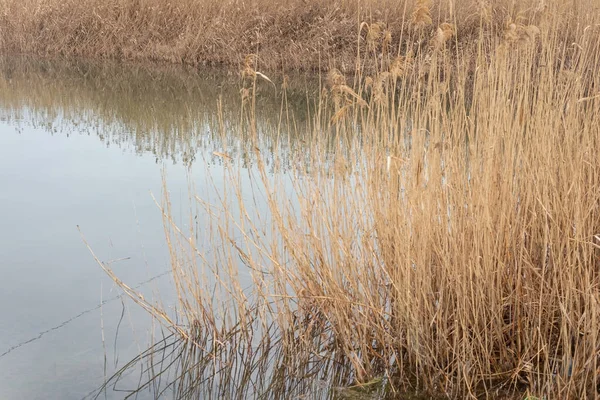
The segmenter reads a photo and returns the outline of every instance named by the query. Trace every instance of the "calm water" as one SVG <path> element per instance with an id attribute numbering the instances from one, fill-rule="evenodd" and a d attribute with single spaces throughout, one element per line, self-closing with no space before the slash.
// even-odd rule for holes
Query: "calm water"
<path id="1" fill-rule="evenodd" d="M 218 201 L 219 189 L 226 186 L 224 160 L 213 152 L 225 152 L 249 174 L 254 170 L 252 156 L 245 151 L 243 138 L 235 126 L 240 117 L 239 78 L 179 69 L 41 61 L 28 59 L 4 59 L 0 61 L 0 311 L 0 399 L 79 399 L 89 397 L 113 372 L 145 348 L 158 331 L 152 319 L 126 298 L 96 263 L 82 239 L 82 234 L 102 262 L 114 261 L 112 267 L 122 280 L 166 307 L 176 306 L 169 273 L 170 265 L 161 214 L 151 194 L 160 202 L 164 172 L 176 219 L 185 227 L 189 219 L 188 184 L 193 181 L 196 192 L 208 201 Z M 287 137 L 284 142 L 267 133 L 278 121 L 280 98 L 267 86 L 258 100 L 260 141 L 264 152 L 275 152 L 290 164 L 302 141 Z M 124 393 L 110 389 L 100 398 L 124 398 Z M 135 385 L 140 376 L 134 374 L 120 386 Z M 302 121 L 303 106 L 298 104 L 295 119 Z M 221 104 L 223 120 L 216 119 L 217 103 Z M 196 214 L 195 223 L 202 227 L 205 216 Z M 305 95 L 299 92 L 296 99 L 300 104 Z M 228 134 L 217 134 L 220 125 Z M 243 175 L 242 187 L 248 186 Z"/>

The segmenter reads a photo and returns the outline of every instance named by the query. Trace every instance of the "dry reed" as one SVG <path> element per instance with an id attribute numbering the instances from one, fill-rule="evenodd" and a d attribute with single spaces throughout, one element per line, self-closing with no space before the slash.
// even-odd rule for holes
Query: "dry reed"
<path id="1" fill-rule="evenodd" d="M 461 20 L 431 21 L 435 28 L 425 42 L 424 26 L 410 33 L 397 59 L 378 60 L 371 77 L 361 68 L 373 55 L 372 48 L 359 49 L 354 87 L 349 87 L 342 73 L 333 69 L 306 132 L 313 169 L 297 168 L 290 179 L 269 172 L 255 146 L 258 161 L 255 192 L 249 194 L 237 183 L 240 172 L 233 164 L 228 170 L 230 186 L 218 213 L 207 206 L 214 219 L 203 231 L 219 248 L 210 259 L 196 249 L 196 231 L 185 232 L 172 221 L 167 196 L 162 204 L 181 310 L 190 328 L 186 334 L 195 343 L 211 342 L 211 349 L 200 348 L 215 366 L 213 372 L 276 348 L 279 354 L 257 368 L 272 378 L 279 372 L 304 380 L 327 376 L 327 370 L 311 371 L 307 367 L 319 361 L 348 367 L 343 383 L 362 386 L 385 381 L 384 396 L 393 397 L 412 387 L 452 398 L 486 398 L 505 396 L 536 398 L 599 398 L 600 375 L 600 183 L 600 92 L 598 22 L 580 11 L 590 2 L 577 1 L 572 13 L 559 15 L 558 1 L 532 13 L 527 20 L 515 10 L 506 10 L 505 21 L 496 25 L 489 19 L 494 13 L 484 3 L 474 46 L 460 46 Z M 254 107 L 246 101 L 240 127 L 252 130 Z M 385 39 L 382 28 L 367 24 L 360 31 L 374 41 Z M 269 217 L 255 214 L 259 197 L 269 206 Z M 239 274 L 250 276 L 252 288 L 244 288 Z M 429 23 L 423 10 L 411 16 Z M 228 350 L 237 346 L 243 354 L 236 358 Z M 452 6 L 455 18 L 465 10 Z M 266 380 L 251 374 L 243 379 Z M 330 153 L 331 140 L 339 146 Z M 564 27 L 578 27 L 567 34 Z"/>
<path id="2" fill-rule="evenodd" d="M 426 39 L 434 37 L 441 23 L 453 24 L 456 39 L 465 46 L 472 46 L 483 24 L 490 34 L 495 34 L 512 18 L 517 27 L 527 20 L 544 18 L 559 29 L 558 33 L 570 44 L 574 36 L 580 33 L 600 7 L 597 2 L 577 0 L 578 7 L 569 7 L 566 2 L 530 0 L 522 2 L 470 0 L 439 2 L 405 0 L 401 1 L 382 0 L 352 1 L 293 0 L 284 2 L 265 0 L 240 1 L 194 0 L 0 0 L 0 52 L 5 53 L 23 53 L 56 56 L 107 58 L 131 60 L 149 60 L 196 65 L 228 65 L 235 68 L 243 64 L 246 53 L 259 55 L 260 70 L 324 70 L 334 65 L 344 71 L 354 71 L 358 27 L 363 20 L 369 29 L 361 29 L 359 45 L 380 56 L 399 55 L 407 44 L 407 39 L 416 30 Z M 444 30 L 440 37 L 446 37 L 449 30 Z M 560 19 L 560 27 L 551 19 Z"/>

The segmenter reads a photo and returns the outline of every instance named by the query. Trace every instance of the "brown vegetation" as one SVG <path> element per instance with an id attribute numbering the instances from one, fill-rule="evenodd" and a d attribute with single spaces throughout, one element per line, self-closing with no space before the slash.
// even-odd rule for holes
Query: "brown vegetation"
<path id="1" fill-rule="evenodd" d="M 247 54 L 259 54 L 260 69 L 276 70 L 307 69 L 328 69 L 332 64 L 344 71 L 354 71 L 357 47 L 366 47 L 380 35 L 386 40 L 371 50 L 383 55 L 397 55 L 415 39 L 431 39 L 435 42 L 449 39 L 451 34 L 465 46 L 472 46 L 483 23 L 489 35 L 502 35 L 505 23 L 515 27 L 511 37 L 521 31 L 520 25 L 544 15 L 560 16 L 560 24 L 549 22 L 558 29 L 556 33 L 568 43 L 588 24 L 585 19 L 600 11 L 598 2 L 592 0 L 562 1 L 490 1 L 486 0 L 416 1 L 368 0 L 364 1 L 296 0 L 281 2 L 268 0 L 29 0 L 0 0 L 0 51 L 5 52 L 87 57 L 163 61 L 196 65 L 227 65 L 237 67 Z M 357 32 L 361 22 L 367 22 L 370 29 L 361 31 L 359 42 Z M 451 29 L 437 29 L 444 22 L 452 25 Z"/>
<path id="2" fill-rule="evenodd" d="M 431 10 L 427 1 L 418 1 L 420 9 L 406 11 L 406 39 L 391 21 L 355 23 L 365 44 L 355 48 L 354 85 L 340 71 L 331 69 L 309 127 L 282 124 L 275 129 L 299 129 L 307 139 L 313 168 L 297 167 L 291 178 L 268 172 L 257 147 L 248 143 L 258 160 L 254 192 L 238 184 L 239 167 L 232 161 L 228 170 L 230 185 L 219 209 L 199 202 L 213 218 L 210 226 L 184 229 L 173 222 L 167 195 L 162 205 L 181 317 L 187 324 L 171 326 L 192 350 L 183 373 L 186 393 L 206 389 L 205 375 L 218 376 L 218 390 L 260 388 L 271 394 L 276 376 L 303 381 L 330 377 L 332 365 L 348 370 L 339 383 L 361 387 L 384 381 L 383 394 L 392 397 L 412 387 L 454 398 L 490 398 L 504 393 L 541 398 L 599 398 L 600 375 L 600 83 L 599 14 L 589 13 L 595 2 L 550 2 L 519 12 L 507 8 L 499 22 L 496 8 L 483 1 L 471 9 L 454 6 Z M 248 62 L 239 130 L 256 132 L 254 90 L 262 75 Z M 214 240 L 216 251 L 208 256 L 197 247 L 197 237 Z M 128 289 L 128 293 L 158 317 L 168 315 Z M 257 202 L 264 197 L 270 214 L 257 217 Z M 406 43 L 388 54 L 385 43 Z M 241 274 L 251 277 L 253 286 L 245 289 Z M 281 121 L 290 116 L 283 100 Z"/>

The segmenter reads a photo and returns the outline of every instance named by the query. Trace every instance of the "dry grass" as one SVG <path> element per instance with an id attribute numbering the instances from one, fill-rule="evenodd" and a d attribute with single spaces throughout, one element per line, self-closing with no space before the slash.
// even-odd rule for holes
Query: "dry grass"
<path id="1" fill-rule="evenodd" d="M 487 398 L 503 395 L 582 399 L 599 397 L 600 371 L 600 74 L 599 15 L 582 11 L 593 3 L 575 0 L 567 14 L 558 12 L 563 3 L 554 2 L 525 14 L 508 9 L 501 25 L 494 18 L 495 9 L 481 1 L 472 45 L 459 46 L 465 9 L 431 10 L 431 32 L 426 12 L 412 12 L 415 26 L 397 56 L 379 57 L 378 50 L 388 39 L 384 25 L 358 24 L 369 43 L 356 54 L 355 84 L 351 85 L 340 71 L 331 71 L 308 130 L 313 168 L 295 170 L 291 179 L 269 172 L 255 146 L 258 163 L 253 193 L 239 184 L 240 171 L 233 162 L 228 170 L 230 185 L 218 211 L 207 205 L 213 223 L 199 232 L 180 229 L 172 219 L 167 196 L 162 206 L 181 312 L 189 327 L 183 335 L 208 362 L 189 365 L 187 373 L 228 373 L 247 360 L 267 359 L 234 382 L 222 380 L 220 385 L 267 387 L 280 374 L 302 381 L 328 376 L 330 365 L 348 367 L 343 383 L 385 382 L 385 395 L 391 397 L 415 387 L 452 398 Z M 260 75 L 249 73 L 240 126 L 251 133 L 256 130 L 253 88 Z M 208 257 L 197 250 L 197 234 L 214 241 L 217 251 Z M 269 207 L 269 216 L 256 214 L 261 197 Z M 252 287 L 242 287 L 249 277 Z"/>
<path id="2" fill-rule="evenodd" d="M 361 30 L 359 47 L 366 48 L 382 37 L 384 43 L 370 49 L 382 56 L 400 54 L 416 31 L 424 38 L 448 38 L 448 29 L 437 35 L 438 28 L 442 22 L 452 24 L 459 42 L 469 47 L 483 24 L 490 35 L 501 34 L 499 28 L 511 20 L 516 27 L 542 15 L 553 15 L 548 23 L 559 28 L 559 35 L 569 43 L 588 24 L 584 19 L 600 11 L 597 2 L 591 0 L 571 2 L 530 0 L 522 2 L 477 0 L 447 1 L 414 1 L 369 0 L 365 1 L 295 0 L 276 2 L 269 0 L 240 1 L 236 0 L 104 0 L 0 0 L 0 51 L 5 52 L 121 59 L 154 60 L 195 65 L 241 65 L 246 54 L 254 53 L 259 55 L 261 69 L 273 70 L 310 69 L 328 69 L 332 64 L 344 71 L 353 71 L 357 44 L 357 29 L 364 20 L 371 29 Z M 560 16 L 560 27 L 551 19 Z"/>

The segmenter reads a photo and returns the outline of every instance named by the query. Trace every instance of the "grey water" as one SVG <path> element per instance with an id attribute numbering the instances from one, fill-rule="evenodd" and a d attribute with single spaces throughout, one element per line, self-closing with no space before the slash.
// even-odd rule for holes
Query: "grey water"
<path id="1" fill-rule="evenodd" d="M 7 57 L 0 59 L 0 399 L 92 399 L 107 378 L 150 345 L 161 332 L 159 324 L 124 295 L 93 258 L 91 251 L 104 263 L 108 263 L 119 278 L 152 300 L 172 309 L 177 305 L 170 273 L 170 260 L 159 206 L 165 189 L 169 192 L 175 220 L 184 227 L 190 224 L 189 184 L 204 200 L 218 202 L 219 188 L 226 184 L 224 153 L 250 174 L 255 166 L 236 124 L 242 114 L 238 76 L 180 68 Z M 269 85 L 257 99 L 259 128 L 278 124 L 281 97 Z M 293 148 L 301 148 L 302 141 L 291 137 L 283 141 L 261 129 L 260 150 L 277 153 L 284 162 L 293 162 Z M 141 379 L 136 373 L 103 391 L 100 398 L 123 398 Z M 296 119 L 303 118 L 305 93 L 298 91 Z M 152 398 L 153 394 L 141 394 L 135 398 Z M 208 247 L 208 239 L 200 243 Z"/>

